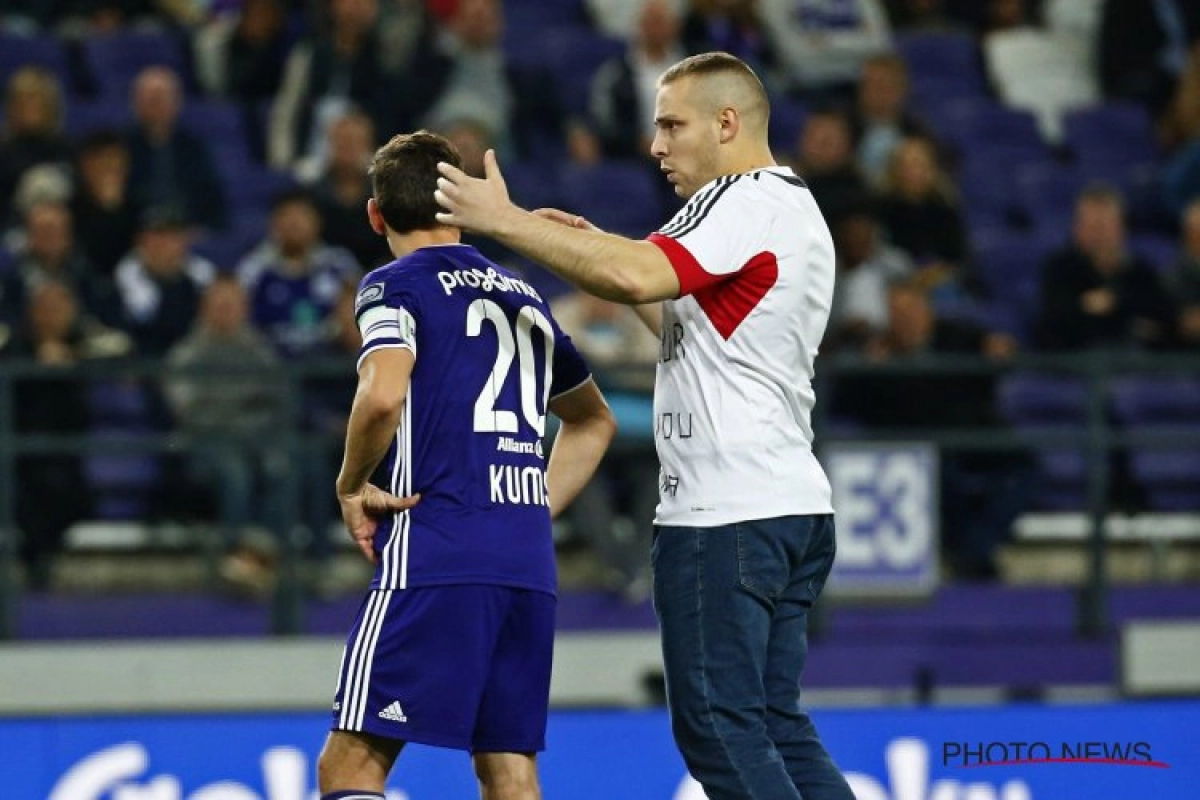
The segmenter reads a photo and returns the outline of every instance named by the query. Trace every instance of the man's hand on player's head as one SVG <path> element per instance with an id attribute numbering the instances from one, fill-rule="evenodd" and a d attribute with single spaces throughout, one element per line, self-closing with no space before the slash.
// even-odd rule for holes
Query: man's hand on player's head
<path id="1" fill-rule="evenodd" d="M 492 236 L 502 231 L 508 216 L 519 210 L 510 200 L 505 182 L 498 165 L 494 150 L 489 149 L 485 154 L 484 161 L 485 177 L 476 179 L 450 164 L 442 162 L 437 165 L 441 176 L 438 180 L 435 200 L 445 211 L 435 217 L 439 223 L 457 227 L 465 231 Z"/>
<path id="2" fill-rule="evenodd" d="M 373 564 L 376 560 L 373 548 L 373 539 L 380 519 L 406 510 L 415 506 L 420 499 L 420 494 L 401 498 L 384 491 L 368 483 L 363 489 L 358 492 L 343 495 L 339 493 L 338 498 L 343 519 L 347 529 L 362 553 Z"/>

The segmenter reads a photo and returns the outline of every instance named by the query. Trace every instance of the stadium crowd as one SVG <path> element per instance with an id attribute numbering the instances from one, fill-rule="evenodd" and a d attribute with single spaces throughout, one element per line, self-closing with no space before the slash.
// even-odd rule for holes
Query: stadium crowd
<path id="1" fill-rule="evenodd" d="M 0 11 L 0 77 L 5 93 L 0 125 L 0 357 L 62 366 L 87 359 L 162 358 L 168 366 L 261 366 L 257 374 L 216 383 L 178 377 L 142 390 L 141 423 L 204 441 L 250 441 L 278 418 L 280 399 L 269 370 L 289 362 L 342 357 L 351 380 L 357 333 L 352 317 L 353 288 L 361 275 L 390 258 L 365 218 L 370 154 L 394 133 L 424 127 L 450 136 L 476 174 L 486 148 L 496 147 L 518 203 L 568 208 L 604 228 L 645 236 L 678 207 L 649 153 L 656 75 L 684 55 L 720 48 L 745 58 L 769 79 L 774 152 L 807 180 L 836 238 L 841 272 L 823 351 L 884 361 L 946 352 L 1005 359 L 1020 351 L 1195 351 L 1200 344 L 1200 6 L 1185 0 L 493 0 L 8 0 Z M 943 477 L 948 531 L 972 531 L 947 542 L 960 576 L 991 576 L 993 548 L 1036 491 L 1036 466 L 1025 456 L 948 458 Z M 858 425 L 1010 425 L 992 378 L 932 381 L 920 375 L 882 388 L 874 377 L 840 380 L 829 400 L 833 417 Z M 88 516 L 123 518 L 155 510 L 63 488 L 104 484 L 98 468 L 73 455 L 27 455 L 19 461 L 17 514 L 34 583 L 44 583 L 65 528 Z M 631 465 L 616 456 L 580 504 L 574 525 L 605 555 L 620 586 L 641 592 L 654 482 L 644 451 Z M 216 486 L 232 571 L 252 572 L 262 565 L 240 550 L 239 533 L 255 516 L 269 516 L 281 453 L 244 448 L 193 451 L 187 463 L 155 471 L 148 496 L 167 497 L 166 484 Z M 481 241 L 479 246 L 558 298 L 563 322 L 614 392 L 643 393 L 658 347 L 637 337 L 630 312 L 570 292 L 548 274 Z M 112 398 L 58 376 L 24 380 L 17 386 L 15 423 L 22 433 L 94 430 Z M 305 424 L 337 437 L 353 381 L 317 387 L 303 399 Z M 333 519 L 332 499 L 319 489 L 303 515 L 314 532 Z M 325 462 L 304 479 L 332 487 L 332 466 Z M 320 533 L 310 544 L 317 559 L 329 550 Z"/>

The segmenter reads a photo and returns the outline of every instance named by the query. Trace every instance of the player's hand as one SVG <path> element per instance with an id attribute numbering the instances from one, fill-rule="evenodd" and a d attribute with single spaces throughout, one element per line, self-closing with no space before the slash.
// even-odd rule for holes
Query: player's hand
<path id="1" fill-rule="evenodd" d="M 573 228 L 596 231 L 601 230 L 591 223 L 583 216 L 569 213 L 558 209 L 550 208 L 540 208 L 531 212 L 536 216 Z"/>
<path id="2" fill-rule="evenodd" d="M 436 214 L 437 221 L 442 224 L 455 226 L 465 231 L 486 235 L 494 235 L 501 231 L 510 214 L 518 210 L 510 200 L 505 182 L 499 168 L 494 150 L 488 149 L 484 157 L 485 178 L 473 178 L 454 166 L 444 162 L 437 164 L 441 176 L 438 180 L 435 201 L 447 211 Z"/>
<path id="3" fill-rule="evenodd" d="M 338 498 L 344 523 L 349 533 L 364 556 L 373 564 L 376 560 L 372 544 L 380 519 L 413 507 L 421 500 L 419 494 L 408 497 L 398 497 L 382 490 L 368 483 L 360 492 L 344 495 L 339 494 Z"/>

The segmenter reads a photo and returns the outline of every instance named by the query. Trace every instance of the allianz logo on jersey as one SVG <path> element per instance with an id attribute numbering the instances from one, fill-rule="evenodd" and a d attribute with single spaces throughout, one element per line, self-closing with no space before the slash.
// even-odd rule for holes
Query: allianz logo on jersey
<path id="1" fill-rule="evenodd" d="M 1019 780 L 1008 781 L 1000 785 L 976 781 L 964 782 L 951 779 L 930 780 L 931 761 L 927 744 L 919 738 L 905 737 L 891 741 L 885 750 L 887 768 L 886 785 L 871 775 L 848 771 L 845 776 L 857 800 L 1034 800 L 1027 784 Z M 674 800 L 706 800 L 706 796 L 699 784 L 690 777 L 686 777 L 674 796 Z"/>
<path id="2" fill-rule="evenodd" d="M 299 749 L 281 746 L 266 750 L 261 759 L 263 795 L 245 784 L 227 780 L 221 780 L 196 789 L 185 796 L 179 778 L 172 775 L 144 776 L 149 766 L 149 754 L 141 743 L 126 742 L 92 754 L 75 764 L 58 780 L 48 796 L 48 800 L 104 800 L 108 798 L 137 798 L 141 800 L 319 800 L 320 791 L 309 783 L 313 772 L 304 753 Z M 386 800 L 412 800 L 407 793 L 395 789 L 386 791 Z"/>
<path id="3" fill-rule="evenodd" d="M 486 271 L 478 268 L 438 272 L 437 277 L 446 295 L 450 295 L 457 289 L 463 287 L 476 288 L 489 292 L 493 291 L 516 292 L 539 301 L 542 299 L 537 290 L 523 280 L 503 275 L 489 267 Z"/>

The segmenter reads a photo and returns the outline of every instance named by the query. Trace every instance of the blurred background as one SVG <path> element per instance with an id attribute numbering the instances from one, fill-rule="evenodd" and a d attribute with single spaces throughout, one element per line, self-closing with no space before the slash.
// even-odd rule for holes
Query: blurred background
<path id="1" fill-rule="evenodd" d="M 1200 3 L 1186 0 L 10 0 L 0 2 L 0 732 L 7 798 L 307 799 L 341 643 L 371 575 L 340 529 L 332 493 L 355 376 L 354 285 L 390 257 L 365 220 L 370 154 L 393 134 L 426 126 L 452 138 L 473 173 L 493 146 L 518 204 L 566 208 L 607 229 L 641 238 L 680 207 L 650 156 L 655 77 L 684 55 L 722 48 L 754 64 L 771 94 L 773 152 L 807 181 L 833 232 L 840 262 L 833 313 L 818 362 L 817 442 L 838 506 L 839 565 L 815 618 L 805 695 L 861 800 L 1187 797 L 1187 733 L 1199 723 L 1200 621 Z M 474 243 L 543 292 L 594 368 L 622 426 L 611 454 L 555 532 L 562 582 L 547 797 L 698 798 L 669 742 L 649 585 L 648 550 L 657 486 L 650 394 L 659 347 L 628 310 L 578 293 L 539 267 L 485 241 Z M 1147 742 L 1171 770 L 1004 768 L 965 778 L 945 756 L 947 743 L 1034 738 Z M 394 798 L 471 797 L 464 762 L 427 750 L 400 761 Z"/>

